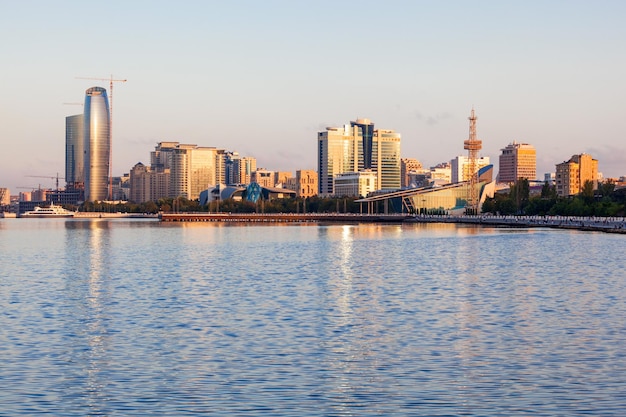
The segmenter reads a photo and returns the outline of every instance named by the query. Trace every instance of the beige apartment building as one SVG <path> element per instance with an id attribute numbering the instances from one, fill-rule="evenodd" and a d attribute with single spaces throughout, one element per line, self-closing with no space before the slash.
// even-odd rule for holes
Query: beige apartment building
<path id="1" fill-rule="evenodd" d="M 286 188 L 295 191 L 297 197 L 305 198 L 317 195 L 318 189 L 317 173 L 313 170 L 297 170 L 295 177 L 288 178 L 286 184 Z"/>
<path id="2" fill-rule="evenodd" d="M 497 178 L 497 182 L 504 183 L 515 183 L 518 179 L 525 178 L 529 180 L 534 180 L 537 178 L 536 171 L 536 151 L 533 146 L 525 143 L 514 142 L 501 149 L 501 154 L 499 157 L 499 170 Z"/>
<path id="3" fill-rule="evenodd" d="M 196 145 L 180 144 L 173 151 L 171 163 L 170 182 L 170 197 L 176 197 L 181 196 L 191 200 L 198 199 L 201 192 L 205 190 L 210 186 L 224 181 L 224 171 L 220 165 L 223 159 L 224 151 L 213 147 L 200 147 Z"/>
<path id="4" fill-rule="evenodd" d="M 574 155 L 567 161 L 556 165 L 556 190 L 558 195 L 564 197 L 579 194 L 582 190 L 586 181 L 591 181 L 594 186 L 594 190 L 597 189 L 598 177 L 598 161 L 594 159 L 588 154 L 584 154 Z"/>
<path id="5" fill-rule="evenodd" d="M 170 168 L 165 168 L 158 171 L 146 166 L 140 162 L 133 167 L 130 172 L 130 191 L 129 200 L 138 203 L 158 200 L 169 196 L 170 180 Z"/>

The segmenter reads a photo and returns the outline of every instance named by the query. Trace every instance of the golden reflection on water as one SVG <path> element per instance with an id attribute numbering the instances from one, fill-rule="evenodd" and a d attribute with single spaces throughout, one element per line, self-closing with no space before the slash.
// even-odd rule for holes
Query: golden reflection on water
<path id="1" fill-rule="evenodd" d="M 109 314 L 106 307 L 108 290 L 109 278 L 107 274 L 109 270 L 110 229 L 111 225 L 108 220 L 93 219 L 84 221 L 66 221 L 66 250 L 68 250 L 67 259 L 72 259 L 73 277 L 71 284 L 86 290 L 82 295 L 83 299 L 75 300 L 81 307 L 82 315 L 79 319 L 81 324 L 76 330 L 80 335 L 85 337 L 88 348 L 85 352 L 78 353 L 87 357 L 80 359 L 89 365 L 85 367 L 86 377 L 86 395 L 90 410 L 97 414 L 106 402 L 101 389 L 108 384 L 108 379 L 104 375 L 107 364 L 109 338 L 107 328 L 105 323 Z M 87 259 L 74 259 L 79 253 L 87 255 Z M 77 251 L 77 246 L 84 249 Z"/>

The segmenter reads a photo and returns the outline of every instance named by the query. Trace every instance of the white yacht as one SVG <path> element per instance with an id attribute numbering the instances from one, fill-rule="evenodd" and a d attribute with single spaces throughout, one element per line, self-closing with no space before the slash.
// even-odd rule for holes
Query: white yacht
<path id="1" fill-rule="evenodd" d="M 51 203 L 49 207 L 44 207 L 36 206 L 34 210 L 25 212 L 20 215 L 20 217 L 37 218 L 65 218 L 74 217 L 74 212 L 67 210 L 60 206 Z"/>

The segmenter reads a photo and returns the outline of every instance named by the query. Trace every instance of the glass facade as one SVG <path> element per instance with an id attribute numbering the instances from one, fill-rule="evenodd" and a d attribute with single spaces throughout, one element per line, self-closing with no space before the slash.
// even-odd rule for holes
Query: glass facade
<path id="1" fill-rule="evenodd" d="M 65 176 L 66 182 L 69 188 L 75 189 L 84 187 L 85 178 L 84 165 L 84 148 L 83 114 L 66 117 L 66 153 Z"/>
<path id="2" fill-rule="evenodd" d="M 342 128 L 327 128 L 326 132 L 318 132 L 318 186 L 320 195 L 333 195 L 333 182 L 336 175 L 349 172 L 359 172 L 365 169 L 370 169 L 376 173 L 377 184 L 375 189 L 394 190 L 401 188 L 400 144 L 401 135 L 392 130 L 373 130 L 375 125 L 367 119 L 360 119 Z"/>
<path id="3" fill-rule="evenodd" d="M 111 147 L 110 138 L 110 112 L 106 89 L 99 87 L 93 87 L 86 90 L 83 124 L 84 139 L 85 189 L 85 201 L 102 201 L 108 198 L 110 156 Z"/>

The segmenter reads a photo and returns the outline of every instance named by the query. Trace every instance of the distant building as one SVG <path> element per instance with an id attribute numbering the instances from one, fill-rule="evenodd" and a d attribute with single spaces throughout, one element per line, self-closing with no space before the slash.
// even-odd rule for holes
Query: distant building
<path id="1" fill-rule="evenodd" d="M 281 185 L 284 187 L 288 179 L 292 177 L 292 176 L 291 172 L 287 172 L 275 171 L 274 174 L 274 182 L 275 186 Z"/>
<path id="2" fill-rule="evenodd" d="M 451 163 L 445 162 L 430 168 L 429 175 L 431 182 L 435 182 L 439 184 L 448 184 L 452 182 L 451 179 L 452 172 L 451 169 Z"/>
<path id="3" fill-rule="evenodd" d="M 295 190 L 298 197 L 304 198 L 311 197 L 317 195 L 318 191 L 318 180 L 317 173 L 313 170 L 297 170 L 295 179 L 296 179 L 297 188 Z"/>
<path id="4" fill-rule="evenodd" d="M 371 170 L 367 169 L 356 172 L 349 172 L 336 175 L 334 179 L 334 188 L 333 195 L 340 197 L 365 197 L 370 193 L 376 191 L 376 187 L 375 187 L 377 180 L 376 173 Z"/>
<path id="5" fill-rule="evenodd" d="M 376 189 L 389 190 L 395 190 L 401 188 L 400 165 L 400 149 L 401 135 L 392 130 L 374 129 L 374 125 L 369 119 L 359 119 L 341 127 L 328 127 L 325 132 L 318 132 L 318 180 L 319 194 L 323 196 L 333 195 L 333 181 L 338 174 L 357 172 L 366 169 L 371 169 L 376 175 Z"/>
<path id="6" fill-rule="evenodd" d="M 178 144 L 173 151 L 170 172 L 170 188 L 169 192 L 171 197 L 176 197 L 180 196 L 193 200 L 198 199 L 201 192 L 207 189 L 208 186 L 217 184 L 219 180 L 218 160 L 218 155 L 222 155 L 223 151 L 213 147 L 200 147 L 196 145 L 184 144 Z"/>
<path id="7" fill-rule="evenodd" d="M 139 162 L 131 169 L 129 178 L 130 184 L 130 191 L 129 200 L 138 203 L 153 201 L 157 201 L 170 195 L 169 191 L 170 183 L 170 169 L 166 168 L 160 171 L 153 170 Z"/>
<path id="8" fill-rule="evenodd" d="M 111 147 L 109 102 L 106 89 L 99 87 L 90 87 L 85 93 L 85 103 L 83 117 L 83 126 L 85 146 L 84 150 L 85 156 L 84 162 L 85 180 L 85 201 L 102 201 L 107 199 L 109 195 L 109 171 L 111 152 Z"/>
<path id="9" fill-rule="evenodd" d="M 556 190 L 558 195 L 564 197 L 579 194 L 583 189 L 585 182 L 590 181 L 593 183 L 594 189 L 597 189 L 598 177 L 598 161 L 587 154 L 574 155 L 567 161 L 556 165 Z"/>
<path id="10" fill-rule="evenodd" d="M 84 189 L 85 181 L 85 148 L 84 133 L 83 114 L 79 114 L 66 117 L 66 151 L 65 174 L 67 189 Z"/>
<path id="11" fill-rule="evenodd" d="M 10 190 L 7 188 L 0 188 L 0 206 L 8 206 L 10 203 Z"/>
<path id="12" fill-rule="evenodd" d="M 400 162 L 401 172 L 401 188 L 409 188 L 412 183 L 410 178 L 410 174 L 422 169 L 423 167 L 420 161 L 414 158 L 401 158 Z"/>
<path id="13" fill-rule="evenodd" d="M 267 188 L 273 188 L 275 185 L 274 178 L 275 180 L 275 172 L 260 168 L 253 172 L 251 176 L 251 182 L 256 182 L 259 186 Z"/>
<path id="14" fill-rule="evenodd" d="M 150 153 L 150 165 L 151 171 L 156 172 L 162 172 L 167 169 L 171 169 L 172 161 L 174 152 L 176 148 L 179 144 L 179 142 L 160 142 L 155 146 L 155 150 Z"/>
<path id="15" fill-rule="evenodd" d="M 501 183 L 515 183 L 518 179 L 523 178 L 534 181 L 537 177 L 536 170 L 536 151 L 533 146 L 525 143 L 514 142 L 501 149 L 501 154 L 499 157 L 499 169 L 497 181 Z"/>
<path id="16" fill-rule="evenodd" d="M 456 183 L 469 181 L 471 177 L 474 173 L 470 172 L 470 162 L 468 156 L 458 156 L 450 161 L 450 171 L 451 175 L 450 180 L 451 183 Z M 490 157 L 481 157 L 476 160 L 476 171 L 477 171 L 486 166 L 490 165 Z"/>

